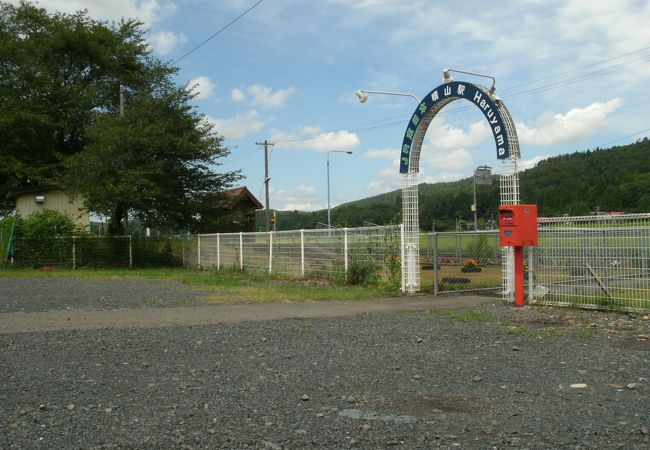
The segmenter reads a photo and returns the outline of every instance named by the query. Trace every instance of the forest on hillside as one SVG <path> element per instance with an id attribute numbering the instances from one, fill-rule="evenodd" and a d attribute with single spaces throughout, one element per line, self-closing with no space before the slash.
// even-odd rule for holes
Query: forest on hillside
<path id="1" fill-rule="evenodd" d="M 562 155 L 541 161 L 536 167 L 520 172 L 521 202 L 537 204 L 540 216 L 587 215 L 595 211 L 623 211 L 627 213 L 650 212 L 650 141 L 646 138 L 633 144 Z M 472 177 L 448 183 L 423 184 L 419 186 L 420 225 L 423 230 L 453 230 L 458 226 L 465 229 L 472 225 L 473 182 Z M 344 204 L 332 209 L 332 224 L 336 227 L 355 227 L 373 224 L 397 224 L 401 222 L 401 194 L 399 190 Z M 490 227 L 491 221 L 495 220 L 499 204 L 499 185 L 497 176 L 493 176 L 492 185 L 477 185 L 478 222 L 481 229 Z M 278 212 L 277 230 L 322 228 L 327 221 L 327 210 L 310 212 L 290 211 Z M 261 214 L 257 223 L 264 224 Z"/>

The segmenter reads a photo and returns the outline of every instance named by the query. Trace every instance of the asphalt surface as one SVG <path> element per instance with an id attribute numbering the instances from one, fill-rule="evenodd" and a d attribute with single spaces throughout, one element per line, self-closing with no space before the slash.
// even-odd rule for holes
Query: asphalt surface
<path id="1" fill-rule="evenodd" d="M 40 314 L 121 312 L 137 298 L 152 298 L 145 294 L 160 289 L 156 302 L 144 302 L 130 310 L 166 313 L 207 308 L 196 290 L 129 280 L 122 291 L 119 280 L 111 280 L 110 303 L 91 293 L 98 282 L 73 280 L 68 296 L 40 287 L 41 280 L 14 280 L 0 279 L 1 304 L 10 304 L 0 316 L 0 448 L 339 448 L 621 448 L 644 449 L 650 447 L 650 383 L 650 321 L 646 316 L 539 307 L 515 309 L 494 299 L 459 297 L 440 301 L 425 297 L 413 299 L 413 310 L 375 308 L 371 315 L 356 307 L 332 317 L 263 318 L 253 305 L 245 305 L 255 318 L 204 324 L 186 323 L 63 329 L 58 331 L 8 330 L 1 318 Z M 405 306 L 411 300 L 393 299 Z M 64 288 L 70 280 L 58 280 Z"/>

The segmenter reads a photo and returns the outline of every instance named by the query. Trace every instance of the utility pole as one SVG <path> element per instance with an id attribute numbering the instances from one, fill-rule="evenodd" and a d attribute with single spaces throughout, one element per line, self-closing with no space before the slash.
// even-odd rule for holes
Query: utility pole
<path id="1" fill-rule="evenodd" d="M 256 145 L 264 145 L 265 176 L 264 180 L 265 186 L 266 210 L 265 212 L 266 218 L 266 231 L 271 231 L 271 225 L 269 205 L 269 183 L 270 179 L 269 175 L 268 156 L 268 147 L 276 144 L 271 143 L 266 140 L 263 142 L 256 142 Z"/>
<path id="2" fill-rule="evenodd" d="M 124 114 L 124 85 L 120 84 L 119 89 L 119 98 L 120 116 L 121 118 Z"/>

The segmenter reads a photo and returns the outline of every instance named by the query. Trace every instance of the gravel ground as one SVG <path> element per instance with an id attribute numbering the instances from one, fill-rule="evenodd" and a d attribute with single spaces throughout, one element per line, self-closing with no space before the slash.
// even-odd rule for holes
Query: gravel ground
<path id="1" fill-rule="evenodd" d="M 167 307 L 206 304 L 199 299 L 206 295 L 205 291 L 184 285 L 180 282 L 163 280 L 116 279 L 56 278 L 15 278 L 1 277 L 0 282 L 0 313 L 45 311 L 69 309 L 107 309 L 153 307 Z"/>
<path id="2" fill-rule="evenodd" d="M 650 320 L 639 316 L 541 307 L 517 309 L 500 304 L 469 309 L 428 311 L 329 319 L 287 320 L 168 328 L 0 334 L 0 448 L 256 448 L 269 449 L 324 448 L 348 449 L 407 448 L 649 448 L 650 419 Z"/>

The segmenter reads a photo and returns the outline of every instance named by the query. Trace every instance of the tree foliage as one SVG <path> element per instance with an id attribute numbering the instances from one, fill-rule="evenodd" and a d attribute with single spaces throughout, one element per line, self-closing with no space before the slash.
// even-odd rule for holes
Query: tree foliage
<path id="1" fill-rule="evenodd" d="M 110 23 L 94 20 L 85 11 L 72 14 L 50 13 L 25 1 L 16 6 L 0 1 L 0 138 L 2 157 L 0 168 L 0 211 L 11 206 L 3 202 L 9 189 L 30 184 L 55 184 L 85 197 L 87 209 L 111 216 L 114 232 L 121 232 L 123 217 L 140 217 L 145 224 L 178 227 L 191 225 L 198 211 L 199 197 L 211 190 L 217 190 L 238 178 L 237 173 L 213 174 L 216 159 L 227 154 L 214 132 L 189 105 L 191 94 L 174 84 L 172 77 L 178 70 L 151 56 L 145 38 L 142 23 L 131 19 Z M 119 117 L 120 84 L 125 87 L 126 113 L 123 118 Z"/>
<path id="2" fill-rule="evenodd" d="M 90 19 L 85 11 L 74 14 L 50 13 L 23 1 L 17 6 L 0 2 L 0 113 L 0 136 L 3 160 L 0 166 L 0 195 L 3 199 L 8 189 L 28 183 L 47 183 L 62 172 L 62 164 L 67 157 L 80 151 L 86 143 L 86 127 L 93 121 L 96 110 L 114 114 L 119 105 L 119 84 L 125 85 L 132 93 L 165 80 L 175 70 L 150 57 L 143 36 L 142 24 L 135 20 L 126 20 L 112 25 Z"/>
<path id="3" fill-rule="evenodd" d="M 120 233 L 120 222 L 129 211 L 147 227 L 175 227 L 193 225 L 198 219 L 197 215 L 205 197 L 212 192 L 217 192 L 241 177 L 233 172 L 218 174 L 212 170 L 217 164 L 217 158 L 227 155 L 227 150 L 221 145 L 222 139 L 212 132 L 212 126 L 193 110 L 189 102 L 192 96 L 185 89 L 169 86 L 154 92 L 143 92 L 131 99 L 123 117 L 99 113 L 94 123 L 87 128 L 88 143 L 83 150 L 68 159 L 66 166 L 68 175 L 63 182 L 67 191 L 82 194 L 85 199 L 87 208 L 111 217 L 112 232 Z"/>
<path id="4" fill-rule="evenodd" d="M 70 216 L 55 210 L 49 209 L 44 209 L 32 213 L 26 219 L 18 218 L 16 224 L 17 237 L 34 238 L 55 237 L 79 235 L 85 234 L 85 232 L 75 224 L 74 219 Z"/>
<path id="5" fill-rule="evenodd" d="M 539 214 L 543 216 L 582 215 L 595 211 L 622 211 L 632 213 L 650 212 L 650 141 L 646 138 L 636 143 L 624 146 L 563 155 L 547 159 L 520 174 L 521 198 L 522 203 L 536 203 L 539 208 Z M 431 230 L 434 225 L 437 231 L 455 229 L 457 222 L 470 227 L 473 223 L 473 214 L 470 209 L 473 199 L 473 186 L 472 177 L 454 182 L 419 185 L 419 212 L 420 227 L 424 230 Z M 364 221 L 380 224 L 399 223 L 401 219 L 401 199 L 400 190 L 387 193 L 338 206 L 332 210 L 332 221 L 334 226 L 364 226 Z M 491 185 L 477 186 L 477 198 L 479 225 L 484 228 L 491 219 L 496 221 L 499 203 L 499 184 L 495 176 Z M 295 212 L 281 212 L 278 221 L 278 229 L 318 228 L 317 222 L 327 222 L 327 210 L 310 213 Z"/>

